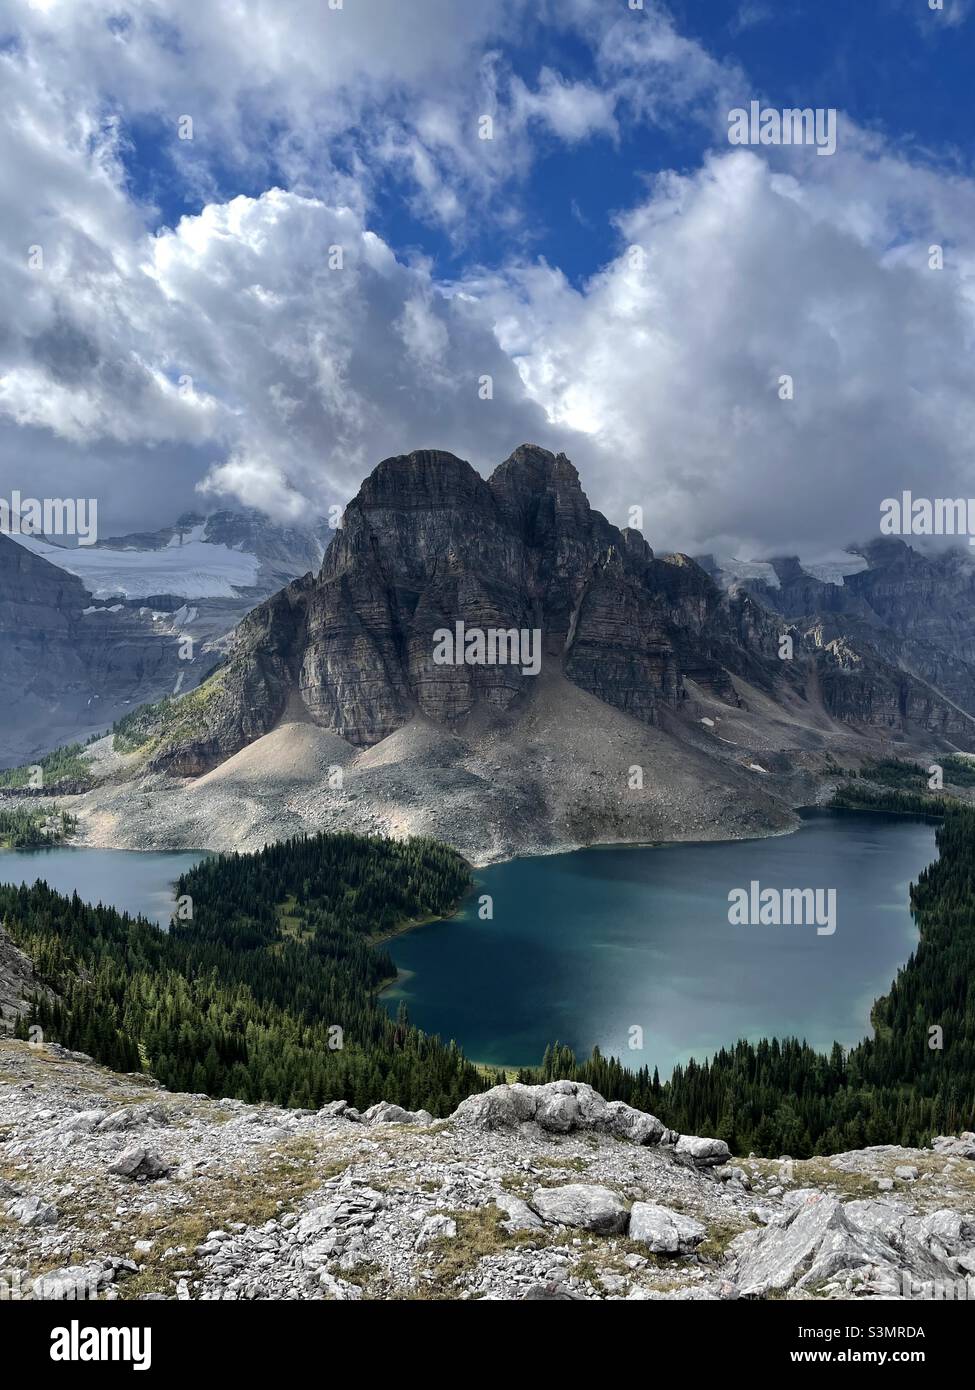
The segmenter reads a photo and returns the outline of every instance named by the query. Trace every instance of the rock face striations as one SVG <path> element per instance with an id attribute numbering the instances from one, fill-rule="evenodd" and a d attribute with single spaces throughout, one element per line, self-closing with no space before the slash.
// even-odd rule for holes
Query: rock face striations
<path id="1" fill-rule="evenodd" d="M 723 566 L 677 554 L 657 555 L 636 530 L 616 528 L 589 504 L 570 460 L 533 445 L 522 445 L 486 479 L 453 454 L 428 449 L 385 460 L 366 479 L 332 538 L 319 570 L 296 579 L 253 609 L 236 628 L 221 667 L 185 698 L 137 712 L 119 749 L 106 739 L 91 749 L 95 787 L 70 805 L 84 842 L 121 847 L 247 849 L 293 833 L 342 829 L 391 835 L 426 834 L 445 841 L 476 863 L 597 843 L 749 837 L 795 828 L 795 808 L 828 800 L 838 771 L 880 756 L 930 757 L 975 749 L 975 670 L 954 638 L 965 631 L 966 555 L 939 598 L 928 560 L 896 551 L 845 559 L 846 584 L 828 583 L 791 560 Z M 909 637 L 898 645 L 899 605 Z"/>
<path id="2" fill-rule="evenodd" d="M 866 567 L 846 575 L 840 583 L 826 582 L 804 570 L 796 557 L 776 558 L 767 563 L 777 583 L 752 578 L 741 581 L 739 587 L 796 625 L 812 650 L 826 706 L 837 718 L 895 730 L 908 720 L 970 748 L 971 719 L 975 714 L 975 562 L 961 547 L 930 555 L 914 550 L 899 538 L 878 538 L 856 552 Z"/>
<path id="3" fill-rule="evenodd" d="M 538 633 L 544 668 L 644 724 L 658 725 L 662 711 L 680 709 L 692 681 L 696 690 L 734 707 L 739 704 L 734 675 L 775 698 L 820 698 L 827 714 L 837 720 L 893 731 L 912 725 L 964 746 L 975 746 L 975 718 L 929 684 L 934 658 L 916 674 L 897 661 L 896 645 L 887 634 L 882 582 L 868 606 L 863 575 L 844 598 L 848 613 L 796 622 L 817 600 L 828 615 L 838 590 L 777 562 L 784 581 L 778 591 L 756 583 L 723 590 L 702 565 L 683 555 L 656 556 L 639 532 L 615 527 L 589 505 L 575 468 L 564 455 L 523 444 L 485 481 L 469 464 L 444 451 L 426 450 L 385 460 L 372 472 L 347 508 L 317 576 L 306 575 L 256 608 L 241 624 L 222 685 L 194 736 L 162 743 L 154 767 L 195 777 L 270 730 L 289 709 L 359 748 L 379 743 L 418 715 L 454 730 L 478 711 L 516 710 L 537 679 L 516 662 L 438 664 L 435 634 L 462 624 L 464 630 Z M 794 634 L 796 660 L 780 660 L 782 633 Z M 917 613 L 918 647 L 932 643 Z M 911 590 L 922 607 L 924 587 L 919 578 Z M 968 704 L 975 710 L 975 667 Z"/>
<path id="4" fill-rule="evenodd" d="M 507 710 L 528 693 L 534 677 L 517 664 L 437 664 L 435 633 L 462 623 L 465 629 L 538 632 L 544 665 L 609 705 L 653 725 L 662 706 L 676 708 L 684 696 L 686 678 L 735 703 L 727 665 L 745 670 L 762 685 L 771 680 L 771 653 L 744 648 L 732 606 L 703 568 L 683 555 L 658 559 L 637 531 L 617 529 L 590 507 L 571 462 L 538 447 L 524 444 L 485 481 L 468 464 L 446 452 L 421 451 L 381 462 L 349 505 L 317 576 L 298 580 L 253 611 L 240 627 L 220 696 L 213 701 L 199 739 L 161 749 L 155 764 L 191 776 L 206 770 L 275 725 L 295 695 L 314 722 L 359 747 L 377 744 L 418 714 L 450 728 L 480 708 Z"/>
<path id="5" fill-rule="evenodd" d="M 5 715 L 0 740 L 0 766 L 24 761 L 35 752 L 45 752 L 58 743 L 103 728 L 123 712 L 176 686 L 180 667 L 178 633 L 153 624 L 145 615 L 121 606 L 96 604 L 81 580 L 0 533 L 0 691 Z"/>

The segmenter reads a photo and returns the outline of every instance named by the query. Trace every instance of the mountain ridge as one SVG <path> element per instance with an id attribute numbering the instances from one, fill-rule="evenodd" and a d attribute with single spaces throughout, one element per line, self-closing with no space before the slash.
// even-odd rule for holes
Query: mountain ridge
<path id="1" fill-rule="evenodd" d="M 252 609 L 236 628 L 221 666 L 189 699 L 138 712 L 120 748 L 107 739 L 91 749 L 95 790 L 70 805 L 85 844 L 251 849 L 282 835 L 336 828 L 444 839 L 476 863 L 591 843 L 750 836 L 787 831 L 798 824 L 796 808 L 828 800 L 839 760 L 848 767 L 891 753 L 922 757 L 975 748 L 975 686 L 949 649 L 958 620 L 938 613 L 922 561 L 898 585 L 874 579 L 887 604 L 884 617 L 847 593 L 845 611 L 805 611 L 837 590 L 783 560 L 778 590 L 747 578 L 722 586 L 691 556 L 657 554 L 639 532 L 617 528 L 589 504 L 571 461 L 535 445 L 522 445 L 485 480 L 465 461 L 441 450 L 421 450 L 380 461 L 348 506 L 317 573 L 305 573 Z M 516 664 L 438 664 L 435 635 L 461 622 L 469 629 L 538 632 L 542 656 L 537 677 Z M 900 664 L 891 627 L 898 599 L 921 610 L 916 648 L 930 653 L 928 663 Z M 937 687 L 938 663 L 956 678 L 950 694 Z"/>

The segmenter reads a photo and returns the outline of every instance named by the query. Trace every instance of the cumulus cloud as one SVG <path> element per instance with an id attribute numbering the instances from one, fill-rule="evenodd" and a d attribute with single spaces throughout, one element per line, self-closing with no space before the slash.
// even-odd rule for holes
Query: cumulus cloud
<path id="1" fill-rule="evenodd" d="M 257 199 L 238 197 L 141 240 L 136 274 L 102 272 L 100 297 L 87 305 L 84 342 L 100 344 L 98 352 L 73 352 L 71 380 L 52 391 L 52 371 L 36 364 L 7 371 L 0 386 L 0 409 L 22 426 L 45 427 L 72 444 L 180 442 L 188 447 L 182 496 L 200 468 L 198 446 L 209 444 L 220 459 L 205 472 L 204 491 L 245 501 L 288 521 L 348 497 L 377 459 L 416 447 L 445 446 L 487 467 L 502 458 L 516 440 L 545 432 L 544 413 L 525 397 L 517 371 L 495 340 L 488 315 L 470 299 L 442 294 L 425 265 L 405 266 L 354 212 L 274 188 Z M 486 375 L 494 382 L 491 400 L 482 400 L 478 382 Z"/>
<path id="2" fill-rule="evenodd" d="M 593 501 L 620 523 L 640 504 L 653 545 L 759 553 L 825 550 L 875 532 L 880 499 L 904 488 L 946 496 L 972 491 L 969 360 L 975 300 L 975 189 L 970 179 L 909 154 L 841 117 L 839 153 L 827 160 L 798 149 L 730 150 L 726 110 L 754 96 L 743 73 L 682 34 L 658 4 L 624 14 L 595 0 L 504 0 L 484 7 L 447 0 L 348 0 L 340 11 L 314 0 L 214 3 L 81 0 L 25 11 L 18 39 L 0 50 L 5 97 L 0 114 L 0 475 L 7 491 L 26 476 L 52 494 L 99 492 L 101 515 L 117 530 L 158 523 L 204 497 L 247 502 L 288 521 L 347 498 L 379 458 L 418 447 L 448 447 L 486 471 L 525 439 L 564 449 L 577 462 Z M 635 205 L 619 213 L 602 268 L 580 286 L 552 262 L 525 259 L 526 219 L 519 196 L 540 149 L 617 139 L 637 123 L 693 129 L 704 153 L 699 166 L 659 175 Z M 377 198 L 390 190 L 462 249 L 471 219 L 498 230 L 496 262 L 440 280 L 430 262 L 378 235 Z M 200 211 L 168 227 L 132 190 L 133 145 L 145 128 L 178 184 L 198 191 Z M 589 70 L 564 73 L 553 60 L 516 75 L 504 45 L 553 25 L 589 51 Z M 944 245 L 945 270 L 928 269 L 930 244 Z M 193 141 L 177 140 L 179 116 L 193 117 Z M 479 139 L 480 116 L 491 115 L 494 139 Z M 794 400 L 779 399 L 781 377 L 793 378 Z"/>
<path id="3" fill-rule="evenodd" d="M 909 166 L 852 154 L 838 181 L 816 173 L 814 158 L 796 175 L 778 172 L 751 151 L 714 155 L 696 175 L 661 177 L 647 202 L 620 218 L 621 253 L 579 291 L 552 267 L 526 265 L 479 284 L 478 293 L 493 304 L 501 343 L 517 362 L 527 390 L 553 423 L 588 435 L 597 476 L 592 489 L 617 519 L 634 503 L 643 506 L 651 539 L 691 549 L 734 549 L 753 554 L 811 550 L 876 534 L 880 500 L 903 489 L 966 496 L 974 481 L 970 445 L 975 419 L 968 363 L 973 334 L 972 185 L 938 180 L 911 205 L 902 195 L 913 183 Z M 933 216 L 955 248 L 944 272 L 928 268 Z M 852 215 L 844 186 L 857 184 L 868 215 Z M 793 399 L 782 399 L 785 376 L 792 378 Z"/>

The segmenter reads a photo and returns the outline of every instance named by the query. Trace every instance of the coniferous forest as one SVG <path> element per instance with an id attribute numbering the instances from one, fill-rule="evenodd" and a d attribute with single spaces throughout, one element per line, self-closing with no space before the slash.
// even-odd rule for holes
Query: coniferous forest
<path id="1" fill-rule="evenodd" d="M 467 1095 L 502 1078 L 481 1076 L 455 1045 L 422 1035 L 402 1013 L 394 1022 L 375 999 L 375 989 L 396 971 L 377 937 L 409 922 L 452 911 L 471 884 L 467 865 L 452 851 L 428 839 L 398 843 L 349 835 L 323 835 L 280 842 L 254 855 L 222 855 L 204 861 L 178 882 L 178 893 L 192 902 L 192 916 L 163 933 L 149 923 L 53 893 L 46 885 L 0 888 L 0 917 L 59 998 L 38 997 L 30 1022 L 39 1023 L 47 1036 L 120 1070 L 148 1069 L 169 1088 L 311 1107 L 342 1097 L 361 1108 L 382 1099 L 445 1114 Z M 588 1082 L 604 1095 L 652 1111 L 675 1130 L 724 1137 L 734 1151 L 800 1157 L 887 1142 L 916 1144 L 975 1124 L 975 810 L 950 806 L 937 833 L 940 855 L 911 889 L 920 933 L 918 948 L 873 1011 L 874 1035 L 847 1052 L 838 1045 L 824 1055 L 796 1039 L 739 1042 L 702 1063 L 691 1061 L 662 1083 L 656 1071 L 632 1071 L 596 1053 L 583 1063 L 556 1042 L 539 1068 L 520 1073 L 523 1082 L 567 1078 Z"/>
<path id="2" fill-rule="evenodd" d="M 312 1108 L 341 1097 L 362 1108 L 381 1099 L 442 1114 L 486 1083 L 455 1046 L 424 1035 L 402 1017 L 394 1021 L 374 998 L 376 987 L 396 972 L 390 957 L 369 938 L 407 922 L 452 911 L 471 883 L 461 856 L 431 840 L 415 839 L 400 843 L 343 834 L 282 841 L 254 855 L 229 854 L 204 861 L 178 881 L 177 894 L 191 904 L 192 918 L 174 921 L 169 932 L 106 908 L 63 897 L 43 885 L 0 888 L 0 916 L 14 941 L 29 954 L 58 999 L 38 998 L 32 1017 L 48 1037 L 124 1072 L 145 1068 L 171 1089 Z"/>

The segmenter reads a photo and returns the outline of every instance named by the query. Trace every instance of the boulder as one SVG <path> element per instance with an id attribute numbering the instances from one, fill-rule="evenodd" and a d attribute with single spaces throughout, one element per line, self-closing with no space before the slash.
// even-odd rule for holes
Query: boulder
<path id="1" fill-rule="evenodd" d="M 106 1116 L 106 1111 L 99 1109 L 90 1109 L 75 1113 L 67 1118 L 61 1126 L 61 1132 L 67 1134 L 82 1134 L 94 1130 Z"/>
<path id="2" fill-rule="evenodd" d="M 508 1193 L 501 1193 L 494 1197 L 495 1205 L 506 1214 L 507 1220 L 500 1223 L 505 1230 L 512 1232 L 519 1230 L 543 1228 L 544 1223 L 526 1202 Z"/>
<path id="3" fill-rule="evenodd" d="M 56 1207 L 36 1197 L 23 1197 L 10 1202 L 6 1208 L 7 1215 L 26 1228 L 57 1224 L 58 1212 Z"/>
<path id="4" fill-rule="evenodd" d="M 675 1254 L 688 1254 L 706 1237 L 706 1227 L 699 1221 L 654 1203 L 636 1202 L 631 1209 L 628 1235 L 631 1240 L 643 1243 L 652 1253 Z"/>
<path id="5" fill-rule="evenodd" d="M 171 1166 L 166 1163 L 154 1152 L 140 1145 L 132 1145 L 123 1151 L 120 1157 L 108 1167 L 108 1172 L 134 1180 L 164 1178 L 171 1170 Z"/>
<path id="6" fill-rule="evenodd" d="M 626 1228 L 627 1214 L 624 1203 L 616 1193 L 605 1187 L 581 1184 L 571 1184 L 561 1187 L 536 1189 L 531 1198 L 530 1205 L 546 1223 L 565 1225 L 602 1234 L 614 1234 L 622 1232 Z"/>
<path id="7" fill-rule="evenodd" d="M 518 1084 L 497 1086 L 482 1094 L 470 1097 L 461 1104 L 451 1117 L 453 1123 L 481 1129 L 512 1129 L 532 1120 L 542 1129 L 550 1133 L 565 1134 L 578 1131 L 604 1132 L 637 1144 L 655 1144 L 676 1141 L 677 1136 L 667 1129 L 656 1117 L 619 1102 L 608 1102 L 588 1084 L 568 1081 L 557 1081 L 535 1086 Z"/>
<path id="8" fill-rule="evenodd" d="M 349 1102 L 343 1099 L 334 1101 L 326 1104 L 317 1112 L 320 1118 L 328 1119 L 342 1117 L 348 1119 L 361 1119 L 357 1111 L 350 1107 Z"/>
<path id="9" fill-rule="evenodd" d="M 975 1160 L 975 1132 L 963 1132 L 958 1136 L 938 1136 L 932 1140 L 932 1148 L 938 1153 Z"/>
<path id="10" fill-rule="evenodd" d="M 103 1116 L 96 1125 L 97 1132 L 102 1133 L 119 1132 L 148 1125 L 163 1125 L 169 1123 L 171 1118 L 164 1105 L 157 1101 L 144 1104 L 123 1107 Z"/>
<path id="11" fill-rule="evenodd" d="M 932 1251 L 952 1255 L 960 1252 L 965 1244 L 975 1240 L 975 1222 L 954 1209 L 942 1209 L 917 1218 L 907 1220 L 904 1225 L 920 1243 Z"/>
<path id="12" fill-rule="evenodd" d="M 816 1193 L 809 1200 L 777 1217 L 763 1230 L 745 1232 L 734 1239 L 728 1249 L 735 1261 L 732 1277 L 743 1295 L 761 1297 L 778 1290 L 814 1288 L 837 1273 L 871 1268 L 871 1278 L 892 1286 L 905 1270 L 918 1280 L 945 1279 L 953 1277 L 949 1265 L 923 1248 L 904 1231 L 904 1215 L 897 1208 L 878 1201 L 852 1202 L 845 1206 L 837 1199 Z"/>
<path id="13" fill-rule="evenodd" d="M 566 1134 L 584 1127 L 583 1112 L 579 1099 L 573 1094 L 557 1093 L 540 1098 L 535 1114 L 535 1122 L 542 1128 L 553 1133 Z"/>
<path id="14" fill-rule="evenodd" d="M 522 1123 L 534 1119 L 538 1103 L 537 1093 L 541 1088 L 515 1084 L 496 1086 L 483 1093 L 471 1096 L 461 1103 L 450 1118 L 456 1124 L 484 1130 L 513 1129 Z"/>
<path id="15" fill-rule="evenodd" d="M 723 1140 L 686 1135 L 681 1135 L 676 1144 L 675 1152 L 679 1157 L 689 1160 L 697 1167 L 705 1167 L 718 1165 L 728 1162 L 731 1156 L 727 1143 Z"/>
<path id="16" fill-rule="evenodd" d="M 395 1124 L 430 1126 L 433 1122 L 433 1116 L 425 1110 L 409 1111 L 389 1102 L 381 1101 L 368 1108 L 361 1116 L 361 1122 L 368 1125 Z"/>
<path id="17" fill-rule="evenodd" d="M 605 1114 L 601 1127 L 618 1137 L 639 1145 L 645 1145 L 665 1143 L 676 1143 L 678 1136 L 672 1131 L 666 1128 L 660 1120 L 652 1114 L 638 1110 L 619 1101 L 606 1103 Z"/>

